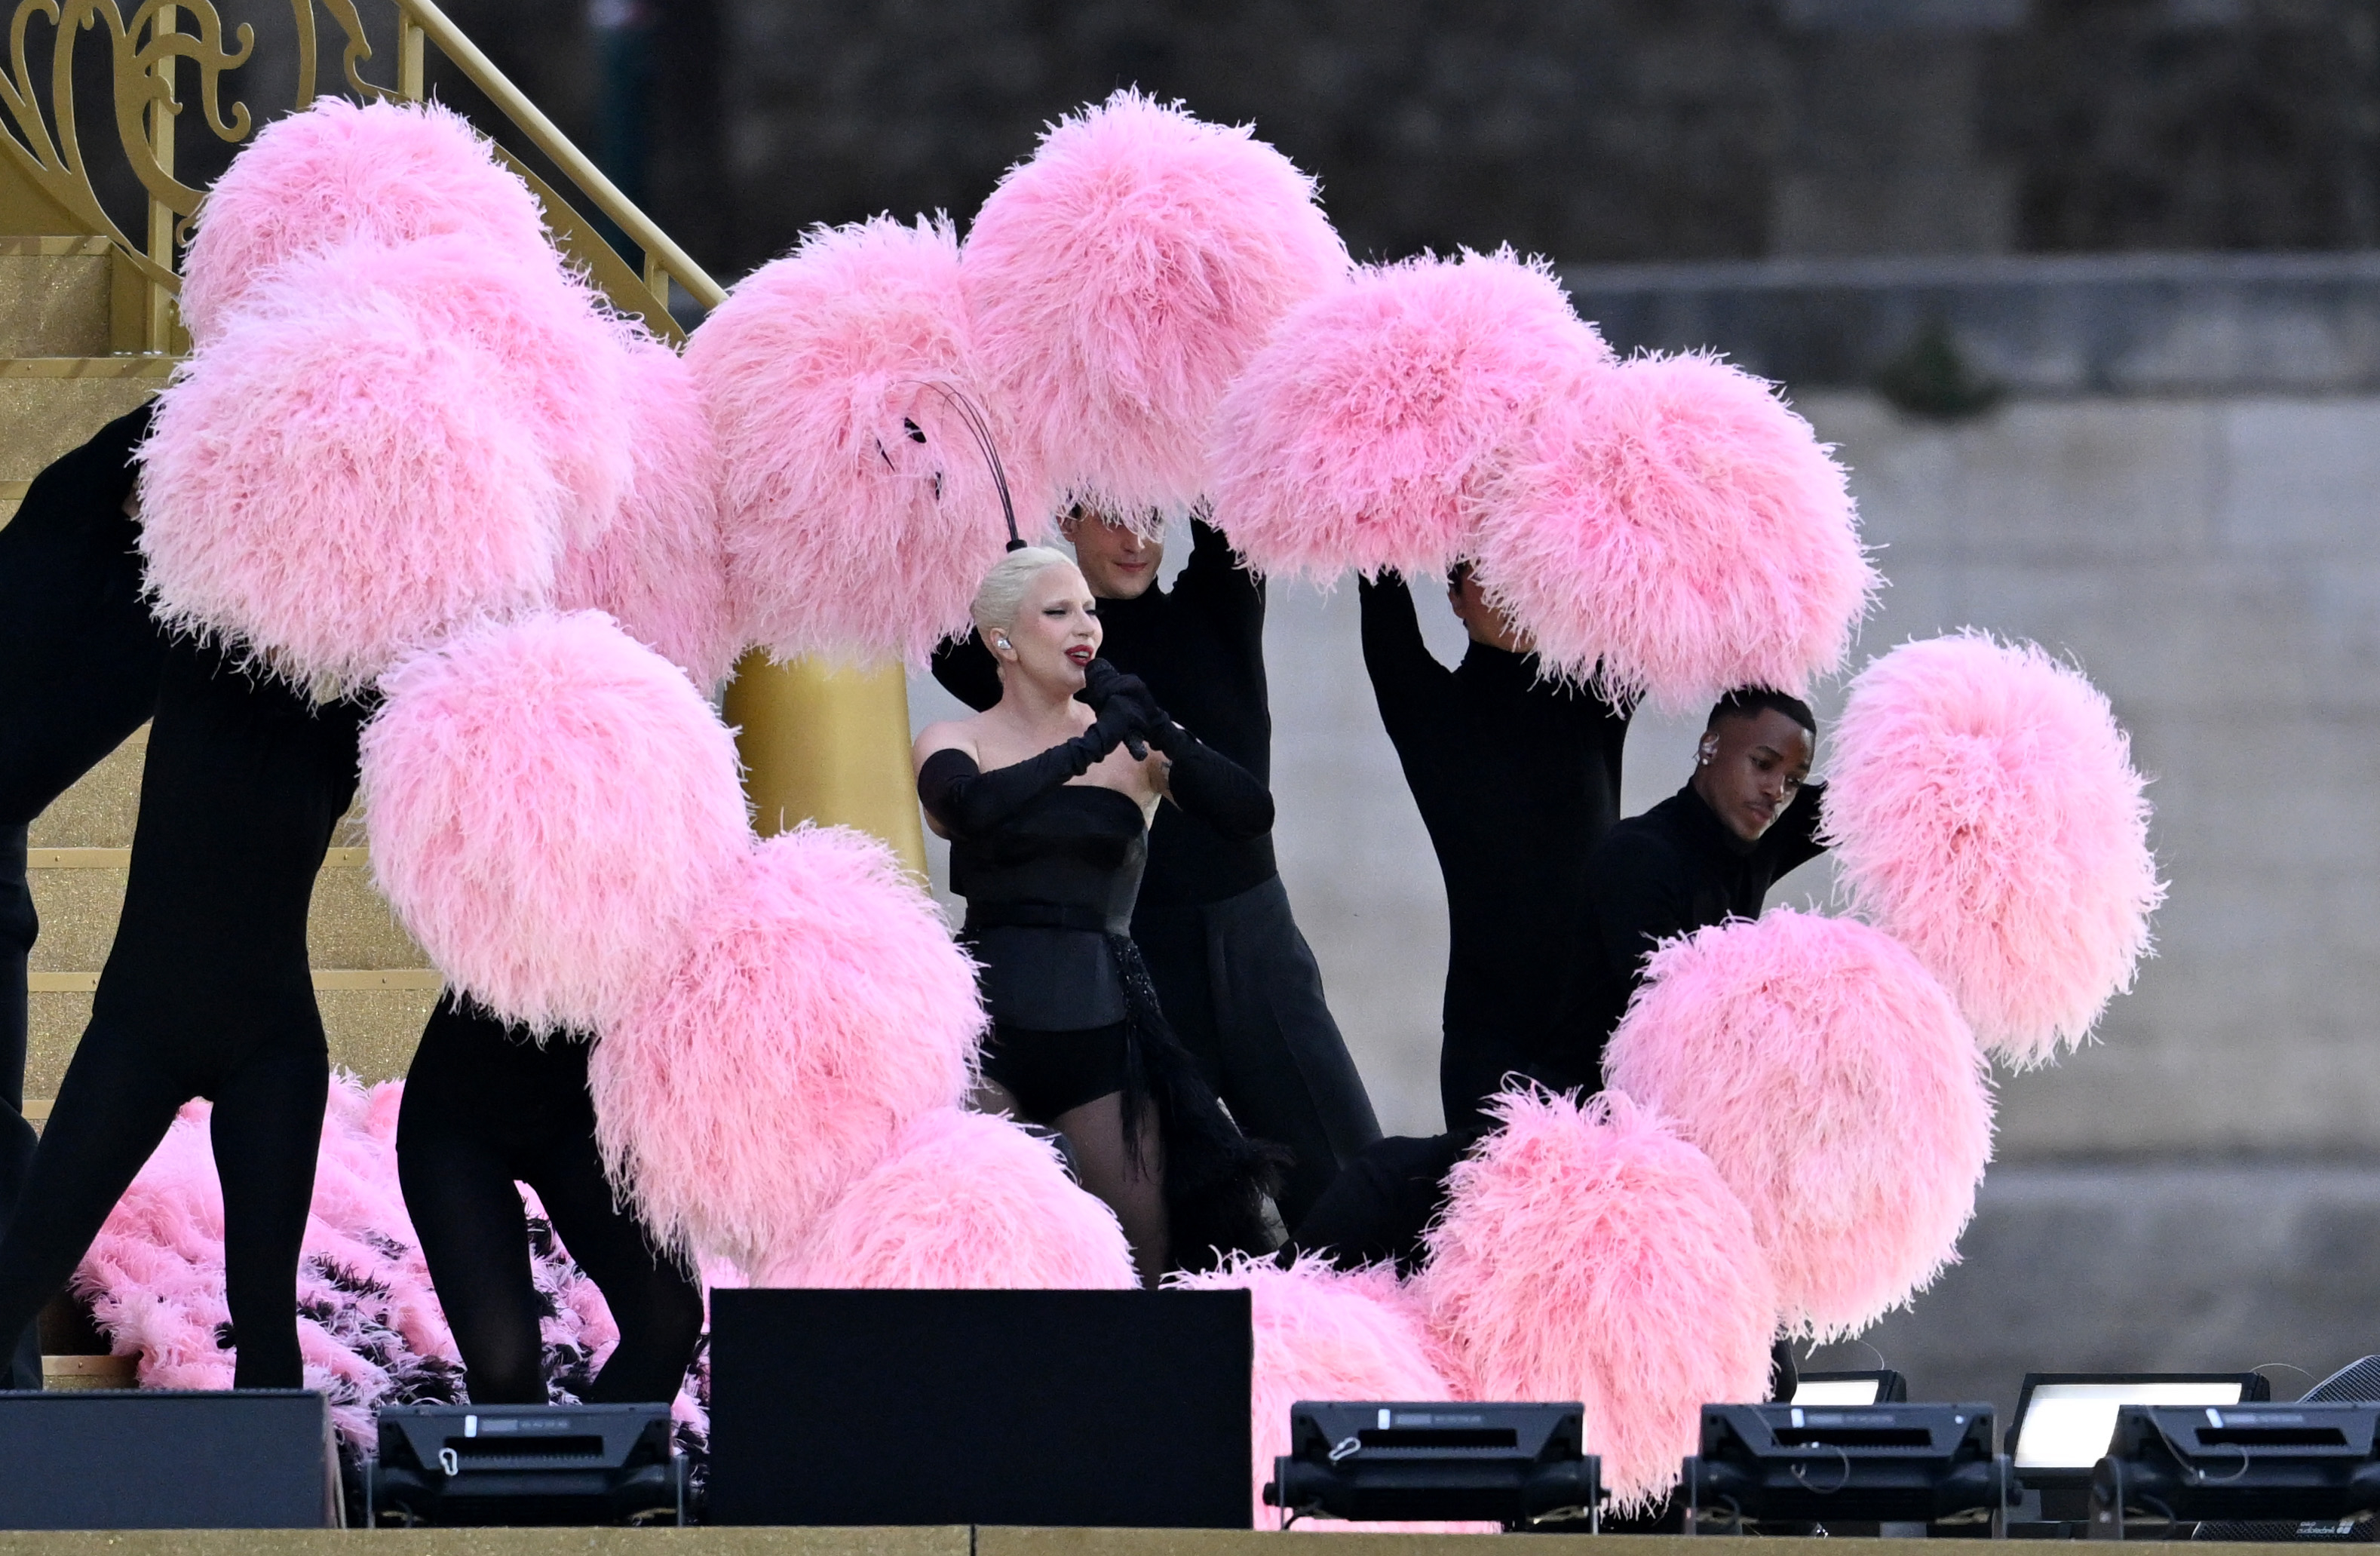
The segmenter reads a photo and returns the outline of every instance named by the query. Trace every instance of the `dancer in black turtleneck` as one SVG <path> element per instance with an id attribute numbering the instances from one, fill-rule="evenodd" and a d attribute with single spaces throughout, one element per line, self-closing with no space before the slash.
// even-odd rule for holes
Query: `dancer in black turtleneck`
<path id="1" fill-rule="evenodd" d="M 1450 601 L 1473 638 L 1458 668 L 1447 670 L 1427 650 L 1408 587 L 1393 574 L 1360 586 L 1363 649 L 1379 710 L 1439 861 L 1449 906 L 1449 954 L 1442 1010 L 1441 1098 L 1449 1131 L 1464 1132 L 1508 1072 L 1525 1066 L 1548 1040 L 1572 997 L 1568 982 L 1585 922 L 1591 857 L 1618 818 L 1623 747 L 1631 713 L 1587 690 L 1542 681 L 1537 660 L 1484 599 L 1467 569 L 1458 569 L 1450 585 Z"/>
<path id="2" fill-rule="evenodd" d="M 1167 1020 L 1247 1135 L 1285 1145 L 1294 1158 L 1279 1196 L 1282 1217 L 1293 1225 L 1330 1184 L 1342 1164 L 1380 1137 L 1369 1100 L 1324 1000 L 1319 970 L 1292 915 L 1269 833 L 1239 839 L 1176 806 L 1163 807 L 1149 832 L 1147 868 L 1131 926 Z M 1269 784 L 1271 728 L 1263 647 L 1264 584 L 1237 564 L 1221 531 L 1194 520 L 1192 555 L 1170 590 L 1155 582 L 1163 547 L 1126 527 L 1077 508 L 1062 525 L 1098 602 L 1105 660 L 1142 680 L 1176 722 L 1258 780 Z M 996 664 L 977 635 L 945 643 L 932 663 L 937 681 L 978 711 L 1001 699 Z"/>
<path id="3" fill-rule="evenodd" d="M 1643 978 L 1645 956 L 1658 942 L 1733 918 L 1757 918 L 1774 881 L 1825 851 L 1816 838 L 1825 785 L 1794 783 L 1785 793 L 1768 825 L 1750 837 L 1728 823 L 1691 782 L 1676 794 L 1615 827 L 1595 858 L 1589 934 L 1578 948 L 1571 1006 L 1553 1039 L 1530 1067 L 1530 1076 L 1557 1090 L 1600 1088 L 1603 1048 Z M 1718 731 L 1706 733 L 1700 771 L 1720 760 Z M 1765 717 L 1779 725 L 1774 735 L 1796 722 L 1792 713 L 1770 710 Z M 1755 737 L 1757 749 L 1774 749 Z"/>
<path id="4" fill-rule="evenodd" d="M 1775 880 L 1817 854 L 1823 785 L 1804 784 L 1815 744 L 1815 719 L 1803 702 L 1765 689 L 1731 693 L 1715 708 L 1698 748 L 1696 772 L 1683 789 L 1646 812 L 1614 825 L 1586 867 L 1585 900 L 1572 945 L 1557 953 L 1572 958 L 1572 994 L 1547 1040 L 1520 1069 L 1527 1078 L 1558 1090 L 1601 1088 L 1601 1051 L 1643 975 L 1643 957 L 1658 941 L 1739 917 L 1756 918 Z M 1346 1267 L 1391 1258 L 1409 1269 L 1419 1256 L 1422 1232 L 1443 1204 L 1443 1175 L 1486 1129 L 1477 1119 L 1439 1137 L 1387 1138 L 1354 1162 L 1293 1234 L 1290 1251 L 1325 1252 Z M 1516 893 L 1506 911 L 1524 913 L 1529 905 Z"/>

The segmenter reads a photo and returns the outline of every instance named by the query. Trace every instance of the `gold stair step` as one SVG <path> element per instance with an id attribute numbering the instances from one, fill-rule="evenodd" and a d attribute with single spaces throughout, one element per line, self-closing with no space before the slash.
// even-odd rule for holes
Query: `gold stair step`
<path id="1" fill-rule="evenodd" d="M 33 953 L 33 967 L 47 973 L 94 972 L 104 964 L 115 930 L 128 877 L 130 849 L 108 847 L 44 847 L 29 850 L 29 881 L 42 928 Z M 320 967 L 354 969 L 424 969 L 429 960 L 400 927 L 386 903 L 371 886 L 363 846 L 334 847 L 313 886 L 307 930 L 310 959 Z"/>
<path id="2" fill-rule="evenodd" d="M 137 1355 L 46 1355 L 42 1357 L 43 1391 L 126 1390 L 137 1387 Z"/>
<path id="3" fill-rule="evenodd" d="M 443 977 L 432 968 L 316 969 L 310 971 L 311 985 L 317 991 L 436 991 L 443 988 Z M 55 972 L 28 972 L 29 992 L 95 994 L 101 973 L 81 971 Z"/>
<path id="4" fill-rule="evenodd" d="M 443 985 L 428 969 L 323 969 L 314 973 L 316 997 L 333 1064 L 353 1069 L 367 1084 L 404 1076 L 423 1027 L 441 996 Z M 26 1081 L 26 1117 L 46 1117 L 46 1099 L 54 1097 L 91 1015 L 95 974 L 32 974 Z M 73 979 L 79 986 L 70 990 L 45 987 L 47 980 Z"/>
<path id="5" fill-rule="evenodd" d="M 113 261 L 106 238 L 69 237 L 0 237 L 0 354 L 22 358 L 73 359 L 100 357 L 110 351 Z"/>
<path id="6" fill-rule="evenodd" d="M 133 836 L 149 729 L 145 723 L 55 800 L 31 824 L 28 840 L 32 848 L 91 847 L 128 848 Z"/>
<path id="7" fill-rule="evenodd" d="M 161 389 L 178 359 L 151 355 L 115 357 L 0 357 L 0 480 L 29 482 L 56 458 L 85 443 L 100 427 L 139 406 Z"/>

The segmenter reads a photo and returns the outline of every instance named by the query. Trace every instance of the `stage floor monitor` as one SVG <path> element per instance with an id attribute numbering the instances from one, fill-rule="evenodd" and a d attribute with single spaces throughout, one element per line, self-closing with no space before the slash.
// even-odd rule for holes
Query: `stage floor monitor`
<path id="1" fill-rule="evenodd" d="M 710 1523 L 809 1526 L 988 1525 L 1248 1528 L 1252 1522 L 1249 1299 L 1245 1292 L 828 1291 L 719 1289 L 712 1295 Z"/>
<path id="2" fill-rule="evenodd" d="M 2022 1382 L 2017 1412 L 2009 1428 L 2007 1451 L 2020 1477 L 2036 1484 L 2062 1477 L 2085 1484 L 2094 1465 L 2108 1453 L 2119 1408 L 2124 1404 L 2227 1405 L 2268 1398 L 2269 1387 L 2258 1373 L 2027 1374 Z"/>
<path id="3" fill-rule="evenodd" d="M 93 1391 L 0 1392 L 0 1530 L 322 1528 L 341 1523 L 338 1471 L 324 1397 L 306 1391 L 253 1390 L 230 1392 Z"/>

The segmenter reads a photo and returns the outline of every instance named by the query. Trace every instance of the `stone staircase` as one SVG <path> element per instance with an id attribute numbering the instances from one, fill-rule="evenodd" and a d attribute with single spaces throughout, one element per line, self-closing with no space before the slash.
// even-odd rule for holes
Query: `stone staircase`
<path id="1" fill-rule="evenodd" d="M 28 483 L 44 466 L 162 387 L 175 359 L 136 350 L 146 288 L 102 237 L 0 236 L 0 524 L 12 517 Z M 36 819 L 30 832 L 30 881 L 42 925 L 31 963 L 31 1031 L 25 1090 L 30 1118 L 42 1121 L 89 1015 L 93 991 L 113 939 L 127 877 L 147 735 L 144 728 Z M 334 1064 L 354 1069 L 368 1081 L 402 1076 L 441 982 L 370 886 L 359 817 L 346 820 L 313 896 L 310 938 L 315 983 Z"/>

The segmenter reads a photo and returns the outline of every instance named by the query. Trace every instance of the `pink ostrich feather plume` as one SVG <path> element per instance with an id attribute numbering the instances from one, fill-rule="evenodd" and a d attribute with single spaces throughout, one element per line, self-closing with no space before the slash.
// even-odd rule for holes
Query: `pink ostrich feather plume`
<path id="1" fill-rule="evenodd" d="M 296 684 L 332 696 L 374 677 L 395 659 L 479 617 L 532 609 L 551 594 L 568 495 L 543 447 L 540 423 L 493 356 L 466 332 L 446 328 L 411 288 L 350 285 L 344 249 L 284 267 L 271 310 L 237 312 L 189 359 L 163 395 L 142 456 L 140 545 L 157 615 L 166 627 L 236 641 Z M 507 278 L 543 287 L 498 252 L 483 249 L 487 289 L 502 293 Z"/>
<path id="2" fill-rule="evenodd" d="M 1582 393 L 1553 400 L 1485 495 L 1476 552 L 1480 578 L 1492 599 L 1531 633 L 1548 671 L 1682 711 L 1747 684 L 1804 693 L 1813 676 L 1838 669 L 1881 580 L 1864 553 L 1843 470 L 1768 384 L 1706 356 L 1637 359 L 1592 378 Z"/>
<path id="3" fill-rule="evenodd" d="M 1992 1148 L 1993 1101 L 1971 1029 L 1941 986 L 1898 941 L 1863 923 L 1777 908 L 1756 920 L 1735 920 L 1662 945 L 1604 1056 L 1608 1082 L 1658 1111 L 1707 1156 L 1750 1211 L 1753 1229 L 1774 1273 L 1783 1324 L 1827 1340 L 1856 1332 L 1927 1284 L 1954 1258 Z"/>
<path id="4" fill-rule="evenodd" d="M 1167 1286 L 1178 1290 L 1245 1290 L 1250 1294 L 1253 1339 L 1252 1391 L 1253 1527 L 1272 1528 L 1281 1514 L 1262 1502 L 1262 1487 L 1273 1477 L 1274 1460 L 1291 1452 L 1290 1411 L 1298 1401 L 1446 1401 L 1455 1399 L 1441 1356 L 1414 1301 L 1384 1267 L 1342 1273 L 1318 1256 L 1305 1256 L 1285 1270 L 1266 1258 L 1236 1254 L 1216 1271 L 1169 1277 Z M 1499 1525 L 1468 1523 L 1358 1523 L 1315 1519 L 1299 1521 L 1305 1529 L 1495 1534 Z"/>
<path id="5" fill-rule="evenodd" d="M 2131 986 L 2139 960 L 2151 952 L 2150 918 L 2165 893 L 2147 839 L 2150 808 L 2127 741 L 2106 698 L 2078 673 L 2030 644 L 2006 644 L 1973 632 L 1906 644 L 1870 663 L 1856 678 L 1834 738 L 1825 818 L 1842 884 L 1854 906 L 1906 945 L 1946 985 L 1988 1048 L 2019 1069 L 2042 1064 L 2085 1039 L 2112 997 Z"/>
<path id="6" fill-rule="evenodd" d="M 1008 535 L 996 484 L 955 395 L 981 409 L 1006 467 L 1022 521 L 1039 530 L 1041 513 L 1028 463 L 983 386 L 960 284 L 957 244 L 947 220 L 920 221 L 914 226 L 883 218 L 810 233 L 795 251 L 745 278 L 691 336 L 686 356 L 716 431 L 733 590 L 748 635 L 781 659 L 809 652 L 868 658 L 895 653 L 920 666 L 939 640 L 965 628 L 974 590 L 1002 554 Z"/>
<path id="7" fill-rule="evenodd" d="M 674 351 L 648 336 L 632 333 L 624 339 L 629 360 L 625 388 L 631 473 L 615 522 L 594 539 L 569 546 L 560 560 L 554 597 L 561 609 L 600 609 L 613 617 L 628 634 L 676 664 L 706 690 L 729 675 L 741 647 L 740 629 L 731 611 L 719 497 L 723 473 L 710 423 L 692 371 Z"/>
<path id="8" fill-rule="evenodd" d="M 794 1258 L 767 1274 L 763 1284 L 806 1288 L 930 1289 L 1133 1289 L 1139 1284 L 1130 1247 L 1111 1210 L 1075 1184 L 1053 1148 L 1002 1118 L 946 1107 L 926 1112 L 907 1125 L 886 1157 L 828 1209 Z"/>
<path id="9" fill-rule="evenodd" d="M 437 103 L 362 105 L 323 95 L 304 111 L 268 123 L 231 163 L 206 195 L 185 261 L 180 310 L 197 344 L 203 347 L 260 280 L 285 260 L 361 239 L 389 245 L 445 234 L 468 234 L 504 250 L 553 261 L 536 197 L 463 116 Z"/>
<path id="10" fill-rule="evenodd" d="M 1049 128 L 1033 158 L 1011 169 L 982 207 L 967 237 L 962 274 L 981 351 L 998 396 L 1019 419 L 1037 464 L 1058 491 L 1126 518 L 1186 508 L 1207 489 L 1207 442 L 1223 393 L 1292 308 L 1344 279 L 1350 266 L 1343 245 L 1316 202 L 1314 181 L 1246 128 L 1214 127 L 1128 88 Z"/>
<path id="11" fill-rule="evenodd" d="M 317 292 L 343 289 L 360 294 L 387 293 L 415 315 L 423 333 L 468 342 L 484 354 L 491 381 L 480 398 L 529 424 L 565 495 L 558 515 L 565 543 L 589 539 L 612 524 L 632 478 L 634 432 L 627 419 L 632 359 L 625 346 L 643 327 L 619 318 L 582 274 L 560 267 L 552 251 L 514 252 L 474 234 L 451 234 L 391 246 L 363 240 L 291 261 L 250 294 L 239 311 L 268 321 L 288 314 L 299 328 L 311 317 Z"/>
<path id="12" fill-rule="evenodd" d="M 909 1124 L 930 1111 L 955 1106 L 973 1086 L 978 1040 L 985 1024 L 971 965 L 956 946 L 929 895 L 879 841 L 845 829 L 807 827 L 763 841 L 698 916 L 681 960 L 644 1003 L 598 1042 L 589 1065 L 599 1138 L 613 1177 L 664 1242 L 764 1272 L 790 1258 L 827 1208 L 880 1163 Z"/>
<path id="13" fill-rule="evenodd" d="M 1415 1282 L 1432 1328 L 1457 1361 L 1465 1398 L 1582 1402 L 1587 1449 L 1602 1456 L 1604 1480 L 1621 1511 L 1651 1507 L 1678 1481 L 1682 1460 L 1695 1450 L 1703 1404 L 1767 1398 L 1777 1292 L 1754 1234 L 1753 1218 L 1710 1161 L 1645 1107 L 1611 1091 L 1585 1101 L 1516 1090 L 1497 1100 L 1501 1127 L 1450 1173 L 1447 1208 L 1427 1235 L 1428 1262 Z"/>
<path id="14" fill-rule="evenodd" d="M 695 916 L 738 870 L 751 839 L 734 736 L 683 673 L 596 612 L 578 612 L 475 627 L 398 666 L 385 677 L 386 703 L 362 733 L 360 773 L 376 882 L 404 923 L 455 986 L 491 1009 L 538 1031 L 609 1028 L 668 975 Z"/>
<path id="15" fill-rule="evenodd" d="M 1469 551 L 1485 480 L 1547 402 L 1610 367 L 1610 353 L 1593 328 L 1577 318 L 1549 265 L 1503 250 L 1449 261 L 1427 257 L 1358 272 L 1352 282 L 1323 292 L 1289 313 L 1222 398 L 1212 451 L 1214 516 L 1257 570 L 1328 582 L 1351 568 L 1368 575 L 1391 568 L 1415 577 L 1440 575 Z"/>

